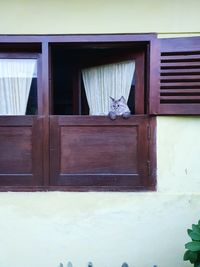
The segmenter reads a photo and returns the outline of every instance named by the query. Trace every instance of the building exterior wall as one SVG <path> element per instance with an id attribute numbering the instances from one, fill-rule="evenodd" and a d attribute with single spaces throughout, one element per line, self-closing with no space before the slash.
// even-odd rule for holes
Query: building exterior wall
<path id="1" fill-rule="evenodd" d="M 9 0 L 0 0 L 1 19 L 0 32 L 4 34 L 12 33 L 21 34 L 25 33 L 29 34 L 34 33 L 49 33 L 60 34 L 69 33 L 73 34 L 78 33 L 133 33 L 149 32 L 166 33 L 196 33 L 200 32 L 199 23 L 199 11 L 200 5 L 199 0 L 170 0 L 166 1 L 154 0 L 126 0 L 122 1 L 118 0 L 83 0 L 85 1 L 77 0 L 72 1 L 68 0 L 49 0 L 43 1 L 37 0 L 33 1 L 29 0 L 17 0 L 13 1 Z"/>
<path id="2" fill-rule="evenodd" d="M 6 192 L 0 194 L 0 267 L 7 267 L 13 266 L 20 267 L 57 267 L 60 261 L 64 262 L 71 260 L 75 266 L 86 266 L 87 261 L 93 261 L 96 267 L 108 266 L 112 267 L 117 266 L 126 261 L 133 267 L 151 267 L 155 264 L 161 267 L 177 266 L 176 267 L 190 266 L 188 262 L 183 262 L 184 244 L 188 240 L 186 229 L 200 218 L 200 181 L 199 177 L 200 169 L 199 159 L 200 151 L 199 133 L 200 129 L 200 117 L 157 117 L 157 191 L 149 193 L 118 193 L 114 192 L 96 193 L 51 192 L 19 193 Z M 118 33 L 157 32 L 161 37 L 167 35 L 200 35 L 199 24 L 200 20 L 199 13 L 200 4 L 199 0 L 147 1 L 142 0 L 108 1 L 103 0 L 95 1 L 86 0 L 62 1 L 31 1 L 27 0 L 9 1 L 0 0 L 1 15 L 0 34 L 54 34 L 85 33 Z"/>

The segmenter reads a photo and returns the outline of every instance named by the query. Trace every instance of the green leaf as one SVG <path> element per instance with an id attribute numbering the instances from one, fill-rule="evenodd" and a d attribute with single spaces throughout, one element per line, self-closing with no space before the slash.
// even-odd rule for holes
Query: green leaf
<path id="1" fill-rule="evenodd" d="M 191 241 L 193 242 L 190 242 L 186 244 L 185 245 L 186 250 L 187 249 L 195 252 L 196 251 L 200 251 L 200 242 L 196 241 Z"/>
<path id="2" fill-rule="evenodd" d="M 193 233 L 193 230 L 189 229 L 187 229 L 187 232 L 189 236 L 192 231 Z"/>
<path id="3" fill-rule="evenodd" d="M 200 262 L 198 262 L 194 264 L 194 267 L 200 267 Z"/>
<path id="4" fill-rule="evenodd" d="M 192 251 L 188 250 L 186 251 L 185 252 L 183 258 L 184 261 L 190 260 L 190 252 Z"/>
<path id="5" fill-rule="evenodd" d="M 199 225 L 197 225 L 193 224 L 192 227 L 193 232 L 198 233 L 200 233 L 200 229 Z"/>
<path id="6" fill-rule="evenodd" d="M 200 241 L 200 233 L 198 233 L 191 231 L 193 232 L 190 232 L 188 233 L 192 240 L 196 241 Z"/>
<path id="7" fill-rule="evenodd" d="M 186 261 L 188 260 L 193 264 L 197 261 L 198 255 L 198 253 L 196 252 L 192 252 L 194 251 L 187 250 L 185 253 L 183 258 L 185 262 Z"/>

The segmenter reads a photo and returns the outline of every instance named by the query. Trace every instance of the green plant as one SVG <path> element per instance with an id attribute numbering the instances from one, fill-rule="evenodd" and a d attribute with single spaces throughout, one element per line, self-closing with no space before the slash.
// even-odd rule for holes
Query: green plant
<path id="1" fill-rule="evenodd" d="M 194 267 L 200 267 L 200 221 L 199 219 L 198 224 L 192 224 L 192 229 L 188 229 L 187 232 L 190 237 L 192 240 L 192 241 L 185 244 L 185 248 L 187 249 L 185 253 L 183 258 L 185 262 L 186 261 L 189 260 L 193 265 L 194 263 Z"/>

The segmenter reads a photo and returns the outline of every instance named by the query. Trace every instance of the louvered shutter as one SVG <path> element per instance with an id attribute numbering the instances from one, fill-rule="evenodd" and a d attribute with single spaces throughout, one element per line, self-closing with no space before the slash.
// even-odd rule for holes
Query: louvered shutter
<path id="1" fill-rule="evenodd" d="M 159 67 L 160 73 L 159 75 L 160 85 L 158 107 L 158 114 L 200 114 L 200 37 L 191 37 L 187 38 L 178 38 L 160 39 L 160 69 Z"/>

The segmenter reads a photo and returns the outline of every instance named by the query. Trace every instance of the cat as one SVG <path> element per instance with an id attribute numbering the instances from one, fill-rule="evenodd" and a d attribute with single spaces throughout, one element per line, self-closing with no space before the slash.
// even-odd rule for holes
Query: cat
<path id="1" fill-rule="evenodd" d="M 121 98 L 117 100 L 113 99 L 115 98 L 110 97 L 111 101 L 110 106 L 110 110 L 108 116 L 109 116 L 111 120 L 115 120 L 117 116 L 121 116 L 125 119 L 129 118 L 131 113 L 130 114 L 130 110 L 128 106 L 124 97 L 122 95 Z"/>

